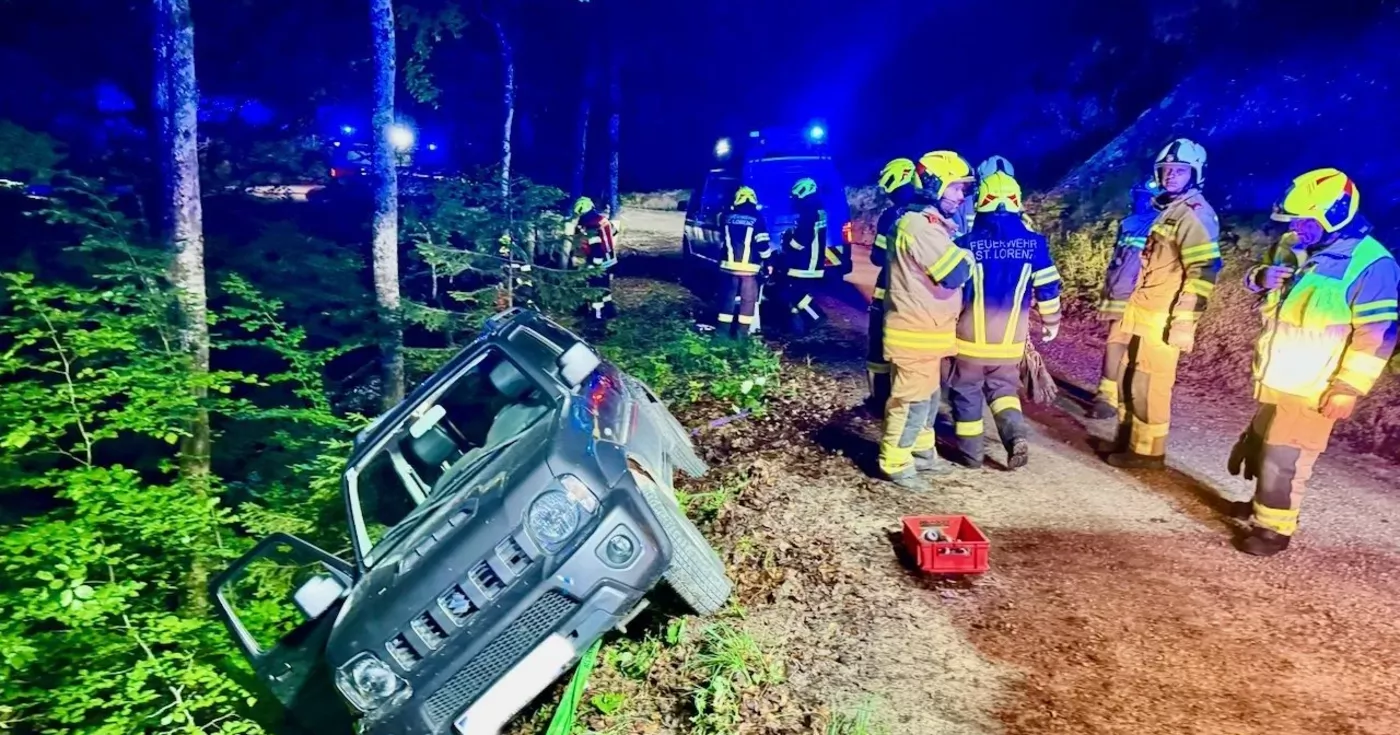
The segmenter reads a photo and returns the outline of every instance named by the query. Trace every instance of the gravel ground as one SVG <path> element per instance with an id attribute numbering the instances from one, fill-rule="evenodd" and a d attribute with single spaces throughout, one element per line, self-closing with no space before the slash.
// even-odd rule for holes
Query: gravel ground
<path id="1" fill-rule="evenodd" d="M 858 297 L 850 292 L 821 300 L 833 320 L 823 334 L 787 346 L 786 394 L 764 417 L 701 433 L 697 443 L 715 466 L 749 474 L 748 486 L 708 530 L 731 564 L 746 627 L 786 661 L 788 683 L 765 690 L 741 732 L 820 732 L 821 712 L 873 696 L 890 733 L 1182 733 L 1383 735 L 1400 732 L 1400 620 L 1400 555 L 1392 525 L 1400 522 L 1392 465 L 1335 454 L 1325 456 L 1305 516 L 1301 542 L 1282 557 L 1257 560 L 1231 548 L 1227 498 L 1248 495 L 1245 484 L 1223 474 L 1224 455 L 1249 413 L 1248 401 L 1210 398 L 1189 387 L 1179 397 L 1170 471 L 1127 473 L 1105 466 L 1088 449 L 1088 427 L 1070 394 L 1051 406 L 1031 406 L 1033 456 L 1025 471 L 962 471 L 916 494 L 871 478 L 877 427 L 860 409 L 865 318 Z M 903 514 L 968 514 L 992 537 L 991 572 L 976 579 L 941 583 L 907 569 L 893 535 Z M 1046 356 L 1065 378 L 1094 385 L 1101 341 L 1072 321 Z M 666 232 L 679 233 L 679 216 L 654 222 L 653 254 L 664 258 Z M 659 715 L 633 732 L 686 732 L 680 722 Z M 677 686 L 650 684 L 649 697 L 677 697 Z M 618 299 L 625 309 L 629 284 L 623 278 Z M 676 708 L 656 700 L 659 713 Z"/>

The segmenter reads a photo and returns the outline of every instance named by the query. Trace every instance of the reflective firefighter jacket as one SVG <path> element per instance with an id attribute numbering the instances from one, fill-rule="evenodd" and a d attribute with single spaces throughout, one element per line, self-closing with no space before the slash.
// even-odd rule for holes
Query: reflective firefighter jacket
<path id="1" fill-rule="evenodd" d="M 955 330 L 962 305 L 962 287 L 971 275 L 972 254 L 953 243 L 955 224 L 931 206 L 925 210 L 905 212 L 896 223 L 888 266 L 888 289 L 885 300 L 884 349 L 886 359 L 896 362 L 901 359 L 951 356 L 956 354 Z"/>
<path id="2" fill-rule="evenodd" d="M 1277 245 L 1268 263 L 1254 267 L 1246 274 L 1246 285 L 1255 292 L 1264 292 L 1259 280 L 1266 265 L 1302 261 L 1295 274 L 1283 287 L 1266 292 L 1260 309 L 1264 328 L 1256 344 L 1254 370 L 1256 398 L 1264 387 L 1317 402 L 1334 382 L 1344 383 L 1360 395 L 1367 394 L 1381 375 L 1397 341 L 1397 293 L 1400 288 L 1400 267 L 1382 244 L 1370 236 L 1342 239 L 1311 254 Z"/>
<path id="3" fill-rule="evenodd" d="M 821 207 L 800 210 L 795 227 L 783 234 L 783 259 L 786 275 L 791 278 L 812 279 L 819 279 L 823 277 L 823 272 L 827 239 L 827 214 Z"/>
<path id="4" fill-rule="evenodd" d="M 1213 292 L 1222 263 L 1218 240 L 1219 224 L 1214 211 L 1197 189 L 1167 204 L 1157 216 L 1150 229 L 1136 286 L 1127 301 L 1121 328 L 1129 334 L 1165 339 L 1167 330 L 1175 325 L 1193 331 Z"/>
<path id="5" fill-rule="evenodd" d="M 758 273 L 773 251 L 766 221 L 755 206 L 747 204 L 727 211 L 721 218 L 721 227 L 723 239 L 720 267 L 722 271 L 743 275 L 753 275 Z"/>
<path id="6" fill-rule="evenodd" d="M 608 268 L 616 263 L 615 243 L 614 238 L 616 231 L 614 226 L 606 216 L 595 210 L 580 215 L 574 228 L 575 247 L 574 252 L 590 267 Z"/>
<path id="7" fill-rule="evenodd" d="M 872 301 L 882 304 L 888 287 L 888 250 L 895 236 L 895 226 L 900 217 L 907 212 L 918 211 L 923 207 L 905 204 L 891 206 L 884 210 L 877 219 L 875 240 L 870 255 L 871 261 L 878 269 Z"/>
<path id="8" fill-rule="evenodd" d="M 1156 211 L 1132 213 L 1121 221 L 1119 235 L 1107 269 L 1099 306 L 1100 317 L 1106 319 L 1120 319 L 1125 311 L 1128 299 L 1134 291 L 1142 266 L 1142 257 L 1151 227 L 1157 215 Z"/>
<path id="9" fill-rule="evenodd" d="M 974 230 L 959 243 L 974 256 L 971 278 L 963 290 L 963 309 L 957 325 L 957 348 L 959 358 L 991 364 L 1017 364 L 1022 360 L 1029 331 L 1029 313 L 1033 297 L 1044 324 L 1059 323 L 1061 277 L 1051 257 L 1046 239 L 1028 229 L 1016 213 L 980 212 Z"/>

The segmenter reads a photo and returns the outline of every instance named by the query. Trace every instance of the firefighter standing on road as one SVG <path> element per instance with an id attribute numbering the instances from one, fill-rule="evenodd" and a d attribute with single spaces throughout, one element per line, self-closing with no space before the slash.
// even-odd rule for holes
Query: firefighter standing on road
<path id="1" fill-rule="evenodd" d="M 574 231 L 575 245 L 573 249 L 576 259 L 589 273 L 586 284 L 599 292 L 587 304 L 589 318 L 596 324 L 602 324 L 616 315 L 616 309 L 612 299 L 612 277 L 611 270 L 616 263 L 615 239 L 616 229 L 607 216 L 597 210 L 592 200 L 587 197 L 581 197 L 574 203 L 573 210 L 576 220 Z"/>
<path id="2" fill-rule="evenodd" d="M 756 193 L 751 187 L 741 186 L 735 194 L 732 206 L 721 217 L 721 228 L 724 246 L 723 259 L 720 263 L 721 280 L 716 307 L 718 328 L 722 334 L 729 335 L 737 320 L 737 336 L 742 339 L 747 337 L 755 318 L 759 293 L 759 273 L 765 268 L 773 250 L 765 220 L 759 211 Z"/>
<path id="3" fill-rule="evenodd" d="M 1371 226 L 1358 214 L 1360 194 L 1355 184 L 1343 172 L 1327 167 L 1297 176 L 1274 209 L 1273 219 L 1288 222 L 1293 239 L 1281 242 L 1268 261 L 1247 271 L 1246 286 L 1262 296 L 1263 329 L 1256 346 L 1253 372 L 1258 411 L 1231 453 L 1229 472 L 1258 480 L 1253 500 L 1251 533 L 1241 541 L 1241 551 L 1265 557 L 1285 550 L 1297 528 L 1301 500 L 1318 456 L 1326 449 L 1335 421 L 1350 418 L 1358 398 L 1367 394 L 1382 373 L 1395 346 L 1397 330 L 1397 291 L 1400 287 L 1400 267 L 1384 246 L 1368 234 Z"/>
<path id="4" fill-rule="evenodd" d="M 971 274 L 972 254 L 954 244 L 955 225 L 952 218 L 966 196 L 974 175 L 969 164 L 958 154 L 948 151 L 933 151 L 920 158 L 915 172 L 923 208 L 902 214 L 897 221 L 888 264 L 888 288 L 885 301 L 884 353 L 891 366 L 891 395 L 886 408 L 879 458 L 880 469 L 891 481 L 910 489 L 924 489 L 928 485 L 918 479 L 917 472 L 944 472 L 951 466 L 936 455 L 934 433 L 930 425 L 939 393 L 941 360 L 956 353 L 955 329 L 962 306 L 962 287 Z"/>
<path id="5" fill-rule="evenodd" d="M 1200 191 L 1206 157 L 1205 149 L 1184 137 L 1168 144 L 1156 158 L 1156 174 L 1165 191 L 1155 204 L 1161 210 L 1151 228 L 1143 255 L 1141 272 L 1121 318 L 1109 336 L 1109 343 L 1127 346 L 1121 364 L 1120 393 L 1123 404 L 1118 435 L 1105 459 L 1110 465 L 1122 468 L 1160 468 L 1165 466 L 1166 442 L 1170 426 L 1172 391 L 1181 354 L 1194 349 L 1195 329 L 1213 292 L 1221 265 L 1217 216 Z"/>
<path id="6" fill-rule="evenodd" d="M 979 181 L 976 199 L 976 223 L 971 233 L 959 243 L 971 252 L 975 260 L 970 281 L 963 289 L 963 308 L 957 326 L 957 355 L 954 359 L 948 387 L 961 463 L 970 468 L 981 468 L 984 456 L 984 398 L 990 405 L 1001 440 L 1007 449 L 1010 470 L 1026 466 L 1030 448 L 1019 396 L 1021 385 L 1020 366 L 1025 352 L 1032 298 L 1041 316 L 1043 342 L 1053 340 L 1059 330 L 1061 280 L 1044 237 L 1028 229 L 1022 221 L 1021 189 L 1016 181 L 1004 171 L 993 171 Z"/>
<path id="7" fill-rule="evenodd" d="M 797 215 L 795 226 L 783 233 L 781 264 L 784 269 L 781 282 L 783 317 L 782 329 L 792 335 L 801 335 L 816 327 L 826 318 L 814 300 L 813 293 L 824 277 L 825 255 L 827 239 L 827 216 L 818 198 L 816 182 L 810 178 L 802 178 L 795 183 L 791 190 L 792 203 Z"/>
<path id="8" fill-rule="evenodd" d="M 890 393 L 890 367 L 884 355 L 883 330 L 885 309 L 884 305 L 888 283 L 887 253 L 898 219 L 914 205 L 918 188 L 918 181 L 915 174 L 916 163 L 907 157 L 891 160 L 882 170 L 878 182 L 892 204 L 882 212 L 877 220 L 875 237 L 870 256 L 872 263 L 878 270 L 869 310 L 867 368 L 869 395 L 867 405 L 871 413 L 878 418 L 883 416 Z"/>
<path id="9" fill-rule="evenodd" d="M 1100 319 L 1107 322 L 1110 334 L 1114 331 L 1126 308 L 1128 299 L 1136 286 L 1142 263 L 1142 256 L 1150 229 L 1157 215 L 1152 201 L 1162 191 L 1154 179 L 1134 187 L 1132 191 L 1133 200 L 1131 213 L 1121 221 L 1119 234 L 1106 274 L 1098 310 Z M 1106 344 L 1099 388 L 1095 401 L 1088 413 L 1090 418 L 1105 419 L 1117 416 L 1121 401 L 1119 393 L 1120 369 L 1127 345 L 1124 341 Z"/>

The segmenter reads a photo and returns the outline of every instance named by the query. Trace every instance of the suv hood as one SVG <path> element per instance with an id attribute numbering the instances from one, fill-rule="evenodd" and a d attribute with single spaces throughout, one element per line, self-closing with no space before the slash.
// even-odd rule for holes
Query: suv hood
<path id="1" fill-rule="evenodd" d="M 360 651 L 368 650 L 385 659 L 385 643 L 395 635 L 408 630 L 411 619 L 427 609 L 450 585 L 465 581 L 470 567 L 491 553 L 495 547 L 522 519 L 529 502 L 513 489 L 543 487 L 554 478 L 547 462 L 550 451 L 550 438 L 560 418 L 558 410 L 544 417 L 494 457 L 472 472 L 472 478 L 446 499 L 429 501 L 438 505 L 417 521 L 418 526 L 354 584 L 335 624 L 327 654 L 333 666 L 339 666 Z"/>

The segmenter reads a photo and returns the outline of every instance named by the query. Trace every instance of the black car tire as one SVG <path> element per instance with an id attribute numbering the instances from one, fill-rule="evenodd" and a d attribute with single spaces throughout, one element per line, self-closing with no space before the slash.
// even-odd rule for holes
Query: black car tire
<path id="1" fill-rule="evenodd" d="M 674 491 L 666 492 L 644 472 L 633 471 L 637 486 L 644 499 L 655 514 L 673 547 L 672 559 L 662 578 L 694 612 L 702 616 L 717 613 L 725 606 L 732 591 L 732 583 L 728 577 L 722 560 L 698 529 L 683 513 L 675 498 Z"/>

